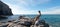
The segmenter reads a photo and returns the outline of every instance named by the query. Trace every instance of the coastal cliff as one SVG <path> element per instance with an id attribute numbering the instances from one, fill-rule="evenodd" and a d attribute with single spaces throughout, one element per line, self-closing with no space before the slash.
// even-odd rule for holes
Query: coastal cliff
<path id="1" fill-rule="evenodd" d="M 11 10 L 8 5 L 4 3 L 1 1 L 0 2 L 0 15 L 13 15 L 12 11 Z"/>

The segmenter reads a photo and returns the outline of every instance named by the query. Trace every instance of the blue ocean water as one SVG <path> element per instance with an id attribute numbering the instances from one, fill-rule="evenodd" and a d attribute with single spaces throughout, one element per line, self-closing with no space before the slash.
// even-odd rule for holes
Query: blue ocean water
<path id="1" fill-rule="evenodd" d="M 56 15 L 48 15 L 44 14 L 46 15 L 41 15 L 40 19 L 42 19 L 46 21 L 46 24 L 47 22 L 50 26 L 55 27 L 60 27 L 60 14 Z M 11 16 L 8 16 L 7 19 L 4 19 L 0 20 L 0 22 L 3 21 L 1 22 L 6 22 L 10 20 L 15 20 L 19 19 L 19 16 L 21 15 L 15 15 Z M 33 18 L 38 15 L 23 15 L 31 18 Z"/>

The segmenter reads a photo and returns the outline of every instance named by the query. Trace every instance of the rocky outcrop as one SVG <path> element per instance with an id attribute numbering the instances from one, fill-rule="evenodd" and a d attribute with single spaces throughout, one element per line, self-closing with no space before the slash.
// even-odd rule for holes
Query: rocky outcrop
<path id="1" fill-rule="evenodd" d="M 4 3 L 1 1 L 0 2 L 0 15 L 13 15 L 11 10 L 8 5 Z"/>
<path id="2" fill-rule="evenodd" d="M 0 27 L 45 27 L 49 27 L 49 25 L 45 23 L 45 24 L 39 24 L 38 26 L 36 25 L 35 24 L 30 26 L 31 23 L 28 23 L 33 19 L 25 18 L 21 18 L 23 19 L 14 20 L 6 22 L 0 22 L 0 26 L 1 25 Z M 44 23 L 43 21 L 40 22 Z"/>

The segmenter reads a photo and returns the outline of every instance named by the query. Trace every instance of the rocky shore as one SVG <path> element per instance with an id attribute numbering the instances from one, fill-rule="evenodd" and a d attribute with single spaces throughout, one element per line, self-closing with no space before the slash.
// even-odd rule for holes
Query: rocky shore
<path id="1" fill-rule="evenodd" d="M 24 21 L 28 21 L 28 19 L 21 19 L 19 20 L 14 20 L 6 22 L 0 22 L 0 27 L 26 27 L 28 26 L 20 25 L 24 23 Z M 30 20 L 30 19 L 29 18 L 29 20 Z"/>
<path id="2" fill-rule="evenodd" d="M 33 19 L 27 18 L 21 18 L 23 19 L 14 20 L 6 22 L 0 22 L 0 27 L 29 27 L 29 26 L 23 24 L 26 24 L 25 21 L 28 22 L 32 20 Z M 36 25 L 31 25 L 30 27 L 37 27 Z M 43 27 L 45 26 L 43 25 L 39 25 L 38 27 Z M 48 25 L 47 24 L 47 26 L 48 26 Z"/>

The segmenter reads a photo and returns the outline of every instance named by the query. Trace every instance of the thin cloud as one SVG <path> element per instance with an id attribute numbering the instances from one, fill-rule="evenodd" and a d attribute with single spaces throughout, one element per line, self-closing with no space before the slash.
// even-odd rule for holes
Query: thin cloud
<path id="1" fill-rule="evenodd" d="M 37 14 L 37 11 L 40 9 L 35 10 L 31 10 L 33 9 L 29 7 L 29 5 L 34 6 L 41 3 L 45 3 L 50 1 L 52 0 L 8 0 L 11 1 L 17 1 L 15 2 L 19 3 L 19 5 L 17 4 L 12 4 L 8 2 L 9 3 L 5 2 L 3 3 L 6 3 L 8 6 L 9 4 L 9 6 L 12 10 L 13 14 Z M 48 8 L 45 10 L 43 12 L 41 8 L 41 13 L 44 14 L 60 14 L 60 6 L 55 6 L 57 7 Z M 25 7 L 24 8 L 24 6 L 25 6 Z M 26 9 L 26 7 L 27 7 L 27 8 Z M 48 11 L 48 9 L 49 9 L 49 10 Z"/>
<path id="2" fill-rule="evenodd" d="M 31 4 L 31 6 L 35 6 L 39 4 L 42 4 L 50 2 L 52 0 L 9 0 L 6 2 L 11 1 L 12 4 L 13 2 L 19 4 L 21 7 L 21 5 L 24 6 L 28 6 L 28 8 Z M 1 1 L 5 1 L 7 0 L 3 0 Z"/>
<path id="3" fill-rule="evenodd" d="M 37 14 L 37 10 L 31 10 L 21 7 L 20 6 L 7 3 L 6 2 L 7 6 L 8 4 L 9 6 L 12 10 L 13 14 Z"/>
<path id="4" fill-rule="evenodd" d="M 42 12 L 42 14 L 60 14 L 60 6 L 55 6 L 57 7 L 47 8 L 50 10 L 46 10 L 45 12 Z"/>

